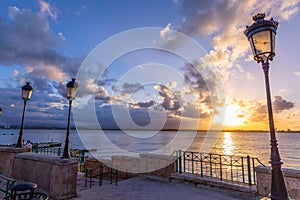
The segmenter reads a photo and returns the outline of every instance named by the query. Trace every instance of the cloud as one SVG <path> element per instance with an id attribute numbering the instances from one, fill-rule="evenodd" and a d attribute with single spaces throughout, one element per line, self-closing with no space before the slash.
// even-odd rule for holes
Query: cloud
<path id="1" fill-rule="evenodd" d="M 14 70 L 13 75 L 15 77 L 19 76 L 20 72 L 18 70 Z"/>
<path id="2" fill-rule="evenodd" d="M 291 102 L 284 99 L 280 96 L 275 96 L 274 98 L 276 99 L 273 101 L 274 111 L 277 112 L 282 112 L 284 110 L 288 110 L 294 107 L 294 103 Z"/>
<path id="3" fill-rule="evenodd" d="M 291 119 L 291 120 L 295 121 L 299 120 L 296 118 L 299 118 L 300 114 L 300 110 L 296 110 L 296 111 L 289 113 L 288 112 L 287 119 Z"/>
<path id="4" fill-rule="evenodd" d="M 201 110 L 200 111 L 199 106 L 198 104 L 194 102 L 192 103 L 193 102 L 189 102 L 185 105 L 184 105 L 182 113 L 181 111 L 181 115 L 182 117 L 193 118 L 197 118 L 195 119 L 202 117 L 200 118 L 204 118 L 209 117 L 209 114 L 208 113 L 204 111 L 200 112 Z"/>
<path id="5" fill-rule="evenodd" d="M 300 77 L 300 71 L 296 72 L 294 72 L 295 75 Z"/>
<path id="6" fill-rule="evenodd" d="M 85 82 L 87 83 L 81 83 L 81 86 L 79 87 L 84 87 L 83 91 L 88 91 L 89 94 L 95 94 L 95 100 L 98 100 L 102 102 L 103 103 L 111 103 L 111 98 L 108 92 L 103 85 L 96 84 L 94 79 L 89 79 Z M 77 96 L 81 96 L 80 94 Z"/>
<path id="7" fill-rule="evenodd" d="M 132 83 L 125 82 L 125 84 L 124 82 L 121 88 L 121 91 L 118 91 L 123 95 L 131 95 L 131 94 L 139 89 L 143 89 L 143 85 L 142 87 L 141 83 L 138 82 Z"/>
<path id="8" fill-rule="evenodd" d="M 154 105 L 155 105 L 155 101 L 151 100 L 147 102 L 140 102 L 131 104 L 133 107 L 138 108 L 148 108 Z"/>
<path id="9" fill-rule="evenodd" d="M 55 16 L 48 4 L 40 0 L 41 12 L 39 13 L 35 13 L 30 10 L 24 9 L 20 9 L 16 7 L 8 7 L 8 13 L 12 20 L 4 21 L 4 19 L 0 18 L 0 52 L 1 50 L 0 59 L 0 64 L 7 66 L 18 65 L 22 67 L 30 66 L 35 67 L 43 66 L 46 67 L 50 65 L 60 68 L 66 73 L 75 74 L 76 68 L 78 68 L 80 63 L 78 59 L 66 56 L 57 50 L 62 38 L 64 37 L 62 33 L 54 34 L 49 26 L 49 22 L 46 18 L 45 15 Z"/>
<path id="10" fill-rule="evenodd" d="M 10 23 L 6 23 L 0 18 L 0 34 L 1 32 L 0 48 L 1 52 L 0 59 L 1 64 L 27 64 L 48 63 L 59 62 L 63 59 L 54 47 L 56 40 L 49 28 L 47 20 L 40 15 L 35 13 L 33 13 L 29 10 L 22 9 L 18 12 L 14 14 L 14 17 Z"/>
<path id="11" fill-rule="evenodd" d="M 111 103 L 111 98 L 107 91 L 103 86 L 99 86 L 98 88 L 97 86 L 97 89 L 95 93 L 95 100 L 99 100 L 103 102 L 104 103 Z"/>
<path id="12" fill-rule="evenodd" d="M 66 41 L 66 38 L 61 31 L 60 33 L 59 31 L 58 36 L 62 41 Z"/>
<path id="13" fill-rule="evenodd" d="M 171 89 L 165 86 L 161 85 L 157 86 L 156 85 L 155 89 L 158 90 L 158 94 L 163 98 L 163 102 L 161 104 L 164 109 L 168 111 L 176 111 L 181 107 L 180 102 L 178 98 L 179 96 L 175 94 L 174 93 Z"/>
<path id="14" fill-rule="evenodd" d="M 55 20 L 57 16 L 56 9 L 49 4 L 43 1 L 39 1 L 40 10 L 38 13 L 28 9 L 21 9 L 15 6 L 8 8 L 8 14 L 11 19 L 7 20 L 0 18 L 0 64 L 4 67 L 12 67 L 17 65 L 19 69 L 14 71 L 14 79 L 11 79 L 8 84 L 12 87 L 16 87 L 16 85 L 22 84 L 26 81 L 30 81 L 36 92 L 47 93 L 53 94 L 57 91 L 64 97 L 65 95 L 65 83 L 68 79 L 76 74 L 77 69 L 80 65 L 81 59 L 67 56 L 58 51 L 60 43 L 65 36 L 61 33 L 55 34 L 50 28 L 47 16 Z M 13 81 L 16 83 L 11 83 Z"/>
<path id="15" fill-rule="evenodd" d="M 281 89 L 277 92 L 282 93 L 287 93 L 289 91 L 285 89 Z"/>
<path id="16" fill-rule="evenodd" d="M 57 15 L 55 7 L 52 6 L 48 3 L 42 0 L 39 1 L 40 8 L 40 12 L 43 16 L 48 15 L 54 20 L 56 20 L 57 16 Z"/>
<path id="17" fill-rule="evenodd" d="M 267 105 L 265 100 L 260 101 L 258 100 L 251 100 L 233 99 L 231 104 L 237 104 L 240 108 L 239 112 L 240 111 L 239 115 L 243 116 L 243 117 L 248 119 L 249 122 L 262 122 L 266 123 L 268 120 L 268 110 Z M 273 101 L 272 104 L 274 113 L 279 114 L 283 112 L 285 110 L 289 110 L 295 107 L 294 103 L 286 100 L 283 97 L 279 96 L 275 96 Z"/>
<path id="18" fill-rule="evenodd" d="M 44 77 L 45 79 L 58 81 L 60 82 L 64 82 L 66 81 L 68 77 L 66 76 L 65 72 L 61 71 L 63 70 L 57 66 L 53 65 L 44 65 L 40 66 L 35 66 L 33 67 L 27 66 L 25 69 L 27 73 L 26 77 L 27 76 L 31 76 L 32 73 L 32 77 Z"/>
<path id="19" fill-rule="evenodd" d="M 16 15 L 20 13 L 20 9 L 18 7 L 14 6 L 13 7 L 9 7 L 8 10 L 8 14 L 11 19 L 13 19 Z"/>
<path id="20" fill-rule="evenodd" d="M 166 41 L 167 42 L 173 40 L 172 35 L 173 34 L 170 34 L 171 23 L 168 23 L 166 27 L 162 30 L 160 32 L 160 37 Z"/>
<path id="21" fill-rule="evenodd" d="M 247 39 L 243 33 L 245 26 L 252 23 L 251 16 L 259 12 L 269 11 L 266 16 L 274 16 L 276 20 L 282 21 L 287 20 L 298 12 L 298 7 L 299 1 L 297 0 L 286 1 L 282 0 L 278 1 L 259 0 L 231 1 L 207 0 L 184 0 L 178 3 L 184 16 L 183 22 L 178 29 L 183 32 L 189 35 L 197 35 L 204 36 L 208 35 L 213 36 L 212 49 L 209 53 L 203 60 L 207 63 L 216 65 L 224 75 L 223 79 L 226 80 L 233 75 L 229 72 L 233 67 L 237 67 L 238 59 L 246 55 L 249 50 L 249 45 Z"/>
<path id="22" fill-rule="evenodd" d="M 51 29 L 49 20 L 57 20 L 57 9 L 45 1 L 38 1 L 38 5 L 40 9 L 36 12 L 29 9 L 19 8 L 17 6 L 9 7 L 7 11 L 10 19 L 0 18 L 0 64 L 2 67 L 13 68 L 17 67 L 16 69 L 12 69 L 13 73 L 11 78 L 5 80 L 5 87 L 9 87 L 9 89 L 0 88 L 1 90 L 5 90 L 6 98 L 2 98 L 0 104 L 6 108 L 5 121 L 8 123 L 14 123 L 19 116 L 22 110 L 22 103 L 20 95 L 21 91 L 20 86 L 26 83 L 24 81 L 30 81 L 33 88 L 33 94 L 30 102 L 28 106 L 28 115 L 25 123 L 29 125 L 35 125 L 38 120 L 41 125 L 50 126 L 65 126 L 65 122 L 68 109 L 66 98 L 66 81 L 76 74 L 81 62 L 81 58 L 68 56 L 59 51 L 60 45 L 65 38 L 62 32 L 56 33 Z M 7 106 L 5 102 L 10 102 Z"/>
<path id="23" fill-rule="evenodd" d="M 198 100 L 202 103 L 204 103 L 208 105 L 212 104 L 211 103 L 210 95 L 212 95 L 217 91 L 213 90 L 216 89 L 215 85 L 214 80 L 210 80 L 207 76 L 207 78 L 205 82 L 202 76 L 198 71 L 192 64 L 187 64 L 187 62 L 183 68 L 184 72 L 184 76 L 185 80 L 190 86 L 198 96 Z M 207 82 L 206 81 L 210 81 L 213 91 L 209 91 L 207 84 Z"/>

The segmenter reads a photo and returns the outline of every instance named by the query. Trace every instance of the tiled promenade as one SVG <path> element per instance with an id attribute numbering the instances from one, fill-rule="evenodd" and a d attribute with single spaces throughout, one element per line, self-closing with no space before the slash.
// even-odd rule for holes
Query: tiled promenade
<path id="1" fill-rule="evenodd" d="M 195 200 L 199 199 L 208 200 L 243 200 L 255 199 L 255 198 L 237 193 L 230 193 L 229 191 L 219 190 L 213 188 L 205 187 L 196 187 L 191 184 L 183 183 L 176 181 L 169 182 L 167 179 L 155 178 L 144 176 L 140 176 L 132 178 L 118 182 L 118 186 L 112 185 L 105 181 L 102 186 L 98 186 L 97 182 L 94 183 L 91 188 L 87 187 L 84 187 L 84 177 L 81 175 L 79 175 L 77 192 L 78 190 L 78 196 L 73 200 L 107 200 L 105 199 L 114 200 L 173 200 Z"/>

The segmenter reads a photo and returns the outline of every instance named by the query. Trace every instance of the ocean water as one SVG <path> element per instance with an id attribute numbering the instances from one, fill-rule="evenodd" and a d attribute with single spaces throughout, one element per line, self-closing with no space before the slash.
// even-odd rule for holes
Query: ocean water
<path id="1" fill-rule="evenodd" d="M 270 155 L 270 137 L 268 132 L 230 132 L 214 133 L 183 131 L 179 132 L 175 131 L 160 131 L 156 133 L 149 131 L 132 131 L 128 133 L 114 130 L 106 130 L 102 132 L 98 130 L 88 130 L 80 131 L 80 135 L 76 130 L 70 130 L 70 144 L 71 148 L 84 149 L 101 149 L 102 152 L 107 152 L 116 151 L 116 146 L 118 151 L 122 152 L 141 153 L 153 152 L 163 150 L 168 154 L 182 147 L 185 147 L 192 151 L 208 153 L 210 152 L 219 154 L 232 155 L 249 156 L 258 158 L 264 165 L 269 165 Z M 283 167 L 288 168 L 300 169 L 300 133 L 276 133 L 277 138 L 279 145 L 279 150 L 282 161 L 284 162 Z M 60 142 L 64 145 L 66 134 L 66 130 L 52 130 L 24 129 L 24 140 L 30 140 L 34 143 L 51 141 L 56 142 Z M 0 144 L 15 144 L 18 138 L 19 130 L 11 129 L 0 129 Z"/>

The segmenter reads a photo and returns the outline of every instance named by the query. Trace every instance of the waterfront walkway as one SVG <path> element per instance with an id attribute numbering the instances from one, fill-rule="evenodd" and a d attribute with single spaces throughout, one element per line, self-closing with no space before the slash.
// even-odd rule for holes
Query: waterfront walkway
<path id="1" fill-rule="evenodd" d="M 194 200 L 198 199 L 209 200 L 242 200 L 257 199 L 252 196 L 250 196 L 236 192 L 232 192 L 218 189 L 206 186 L 195 186 L 189 183 L 180 182 L 175 180 L 169 183 L 168 179 L 142 175 L 128 179 L 124 180 L 118 182 L 118 186 L 110 185 L 106 180 L 101 187 L 96 181 L 91 188 L 87 187 L 84 187 L 84 177 L 81 173 L 78 176 L 78 189 L 77 187 L 78 195 L 74 200 L 104 200 L 108 199 L 113 200 L 171 200 Z"/>

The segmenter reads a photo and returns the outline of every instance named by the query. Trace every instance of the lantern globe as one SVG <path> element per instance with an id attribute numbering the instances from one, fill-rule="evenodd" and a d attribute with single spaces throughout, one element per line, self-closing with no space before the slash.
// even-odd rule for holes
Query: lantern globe
<path id="1" fill-rule="evenodd" d="M 78 91 L 79 87 L 78 83 L 77 83 L 75 78 L 71 78 L 73 79 L 69 82 L 68 82 L 66 86 L 67 86 L 67 99 L 71 100 L 75 99 L 76 96 Z"/>
<path id="2" fill-rule="evenodd" d="M 275 38 L 278 25 L 278 22 L 274 21 L 272 17 L 270 20 L 265 20 L 265 13 L 258 13 L 257 15 L 253 16 L 253 20 L 256 21 L 251 25 L 246 27 L 246 29 L 244 33 L 247 37 L 251 47 L 254 58 L 258 63 L 263 62 L 261 63 L 265 63 L 271 60 L 272 60 L 275 55 Z"/>
<path id="3" fill-rule="evenodd" d="M 26 86 L 25 84 L 22 88 L 22 99 L 25 100 L 30 100 L 32 93 L 33 89 L 30 85 L 30 82 L 26 82 Z"/>

